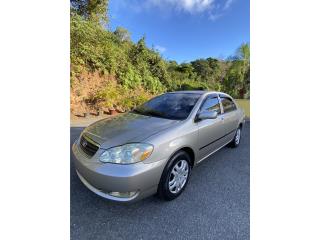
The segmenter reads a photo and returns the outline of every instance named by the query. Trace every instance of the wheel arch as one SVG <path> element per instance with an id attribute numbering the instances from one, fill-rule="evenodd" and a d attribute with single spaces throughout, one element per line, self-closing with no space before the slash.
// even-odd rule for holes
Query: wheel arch
<path id="1" fill-rule="evenodd" d="M 180 151 L 184 151 L 185 152 L 190 156 L 191 162 L 191 167 L 193 167 L 195 162 L 195 153 L 193 149 L 189 146 L 184 146 L 180 148 L 173 152 L 169 158 L 170 159 L 177 153 Z"/>

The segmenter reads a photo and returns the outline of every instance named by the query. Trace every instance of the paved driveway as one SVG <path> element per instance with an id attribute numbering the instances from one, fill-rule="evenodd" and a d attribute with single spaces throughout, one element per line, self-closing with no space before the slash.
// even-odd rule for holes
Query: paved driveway
<path id="1" fill-rule="evenodd" d="M 250 173 L 250 124 L 247 123 L 243 133 L 241 145 L 237 149 L 224 148 L 219 151 L 193 169 L 189 183 L 183 194 L 177 199 L 170 202 L 161 201 L 155 197 L 151 197 L 131 205 L 119 205 L 105 200 L 86 189 L 77 177 L 71 160 L 71 239 L 150 239 L 217 239 L 221 240 L 230 239 L 249 239 Z M 71 143 L 79 136 L 82 128 L 71 128 Z"/>

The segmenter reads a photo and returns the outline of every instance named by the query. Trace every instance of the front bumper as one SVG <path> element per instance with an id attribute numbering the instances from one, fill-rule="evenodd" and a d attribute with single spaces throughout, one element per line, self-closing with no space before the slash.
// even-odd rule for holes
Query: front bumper
<path id="1" fill-rule="evenodd" d="M 72 150 L 75 167 L 78 175 L 80 179 L 87 188 L 101 197 L 114 201 L 123 202 L 133 202 L 154 194 L 157 192 L 157 188 L 161 177 L 162 172 L 166 164 L 166 160 L 161 160 L 150 163 L 145 163 L 141 162 L 133 164 L 124 165 L 107 163 L 101 163 L 98 159 L 103 150 L 99 150 L 92 158 L 88 158 L 86 154 L 79 148 L 78 141 L 73 144 Z M 135 192 L 134 196 L 126 197 L 117 197 L 110 194 L 112 192 Z"/>

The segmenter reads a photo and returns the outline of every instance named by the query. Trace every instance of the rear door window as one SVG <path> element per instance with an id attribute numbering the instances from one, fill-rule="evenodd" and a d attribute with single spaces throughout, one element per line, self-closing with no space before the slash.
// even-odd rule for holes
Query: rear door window
<path id="1" fill-rule="evenodd" d="M 221 101 L 224 111 L 224 113 L 229 113 L 227 112 L 235 111 L 237 108 L 235 104 L 230 98 L 226 97 L 221 97 Z"/>

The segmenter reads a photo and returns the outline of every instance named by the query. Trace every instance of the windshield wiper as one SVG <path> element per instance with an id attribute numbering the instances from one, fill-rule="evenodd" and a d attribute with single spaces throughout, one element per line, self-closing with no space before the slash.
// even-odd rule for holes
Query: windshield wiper
<path id="1" fill-rule="evenodd" d="M 130 112 L 134 113 L 147 116 L 151 116 L 153 115 L 148 112 L 142 111 L 135 109 Z"/>
<path id="2" fill-rule="evenodd" d="M 131 111 L 132 113 L 143 114 L 142 112 L 136 109 L 134 109 Z"/>
<path id="3" fill-rule="evenodd" d="M 154 111 L 148 111 L 147 114 L 151 116 L 163 118 L 168 118 L 164 116 L 164 115 Z"/>
<path id="4" fill-rule="evenodd" d="M 142 111 L 135 109 L 131 111 L 134 113 L 144 115 L 154 117 L 158 117 L 160 118 L 171 119 L 158 112 L 150 110 L 148 111 Z"/>

